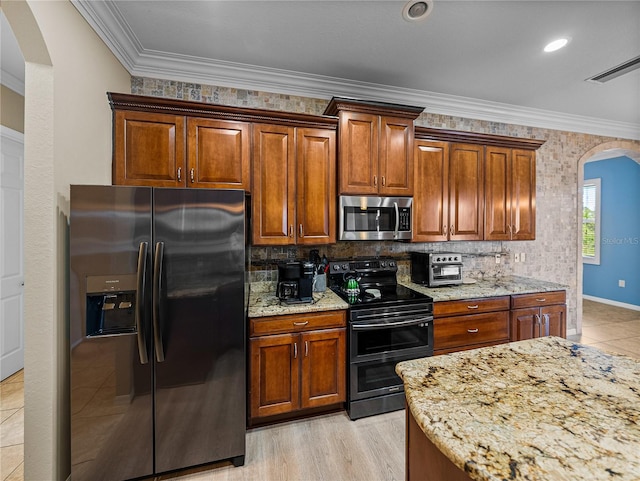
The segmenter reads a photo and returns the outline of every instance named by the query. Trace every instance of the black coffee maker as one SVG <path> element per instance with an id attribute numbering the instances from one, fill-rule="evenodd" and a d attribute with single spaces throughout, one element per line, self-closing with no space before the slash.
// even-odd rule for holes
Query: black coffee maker
<path id="1" fill-rule="evenodd" d="M 278 264 L 278 281 L 276 294 L 279 299 L 287 303 L 311 303 L 313 300 L 312 294 L 313 290 L 313 279 L 315 270 L 313 262 L 289 262 Z"/>

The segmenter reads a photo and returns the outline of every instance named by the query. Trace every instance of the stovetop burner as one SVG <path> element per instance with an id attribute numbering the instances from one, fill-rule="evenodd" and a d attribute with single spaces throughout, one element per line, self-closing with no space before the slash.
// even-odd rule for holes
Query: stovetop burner
<path id="1" fill-rule="evenodd" d="M 353 307 L 373 307 L 421 302 L 432 302 L 432 298 L 428 296 L 398 284 L 396 276 L 398 267 L 394 259 L 390 259 L 361 259 L 350 261 L 338 261 L 330 262 L 329 279 L 331 289 Z M 349 296 L 346 289 L 346 282 L 350 277 L 358 280 L 360 291 L 357 297 Z"/>

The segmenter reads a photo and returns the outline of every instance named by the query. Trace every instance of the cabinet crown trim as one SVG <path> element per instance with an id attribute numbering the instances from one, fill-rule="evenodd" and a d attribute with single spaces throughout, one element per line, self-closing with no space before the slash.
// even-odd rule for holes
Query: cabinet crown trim
<path id="1" fill-rule="evenodd" d="M 513 137 L 482 133 L 431 128 L 419 126 L 415 126 L 414 130 L 415 140 L 429 140 L 473 144 L 521 149 L 526 150 L 536 150 L 546 142 L 546 140 Z"/>
<path id="2" fill-rule="evenodd" d="M 406 105 L 382 102 L 361 100 L 349 98 L 337 97 L 333 97 L 324 111 L 324 115 L 329 115 L 336 116 L 341 111 L 361 112 L 370 114 L 411 119 L 415 119 L 424 111 L 424 107 L 410 106 Z"/>
<path id="3" fill-rule="evenodd" d="M 329 129 L 337 129 L 337 119 L 332 117 L 253 108 L 238 107 L 166 98 L 107 92 L 108 99 L 112 110 L 123 110 L 180 115 L 191 117 L 210 118 L 233 121 L 254 122 Z"/>

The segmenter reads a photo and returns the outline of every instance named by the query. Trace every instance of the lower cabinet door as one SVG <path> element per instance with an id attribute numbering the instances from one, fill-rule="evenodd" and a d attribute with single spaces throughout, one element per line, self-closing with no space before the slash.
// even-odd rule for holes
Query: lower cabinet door
<path id="1" fill-rule="evenodd" d="M 539 337 L 539 324 L 537 320 L 540 310 L 541 309 L 537 308 L 526 308 L 513 310 L 510 315 L 511 319 L 510 336 L 511 341 L 517 341 L 531 339 L 535 337 Z"/>
<path id="2" fill-rule="evenodd" d="M 542 321 L 548 323 L 548 335 L 566 338 L 566 305 L 554 305 L 552 306 L 547 306 L 540 309 Z M 544 332 L 540 334 L 542 335 L 546 334 L 546 326 Z"/>
<path id="3" fill-rule="evenodd" d="M 343 402 L 346 398 L 346 371 L 345 367 L 346 349 L 346 329 L 333 329 L 301 333 L 301 360 L 302 364 L 301 377 L 301 408 L 310 408 Z"/>
<path id="4" fill-rule="evenodd" d="M 250 344 L 251 359 L 250 364 L 251 373 L 250 414 L 252 418 L 286 413 L 299 409 L 300 405 L 299 378 L 299 359 L 300 354 L 299 335 L 295 334 L 284 334 L 251 339 Z"/>

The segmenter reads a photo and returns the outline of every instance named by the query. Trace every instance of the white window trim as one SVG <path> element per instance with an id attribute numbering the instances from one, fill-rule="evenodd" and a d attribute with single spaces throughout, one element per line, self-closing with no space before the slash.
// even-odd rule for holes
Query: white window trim
<path id="1" fill-rule="evenodd" d="M 587 264 L 600 265 L 600 256 L 601 234 L 600 224 L 601 224 L 601 178 L 596 178 L 594 179 L 585 179 L 583 183 L 583 189 L 585 185 L 594 185 L 596 190 L 595 222 L 595 255 L 592 257 L 582 257 L 583 264 Z"/>

